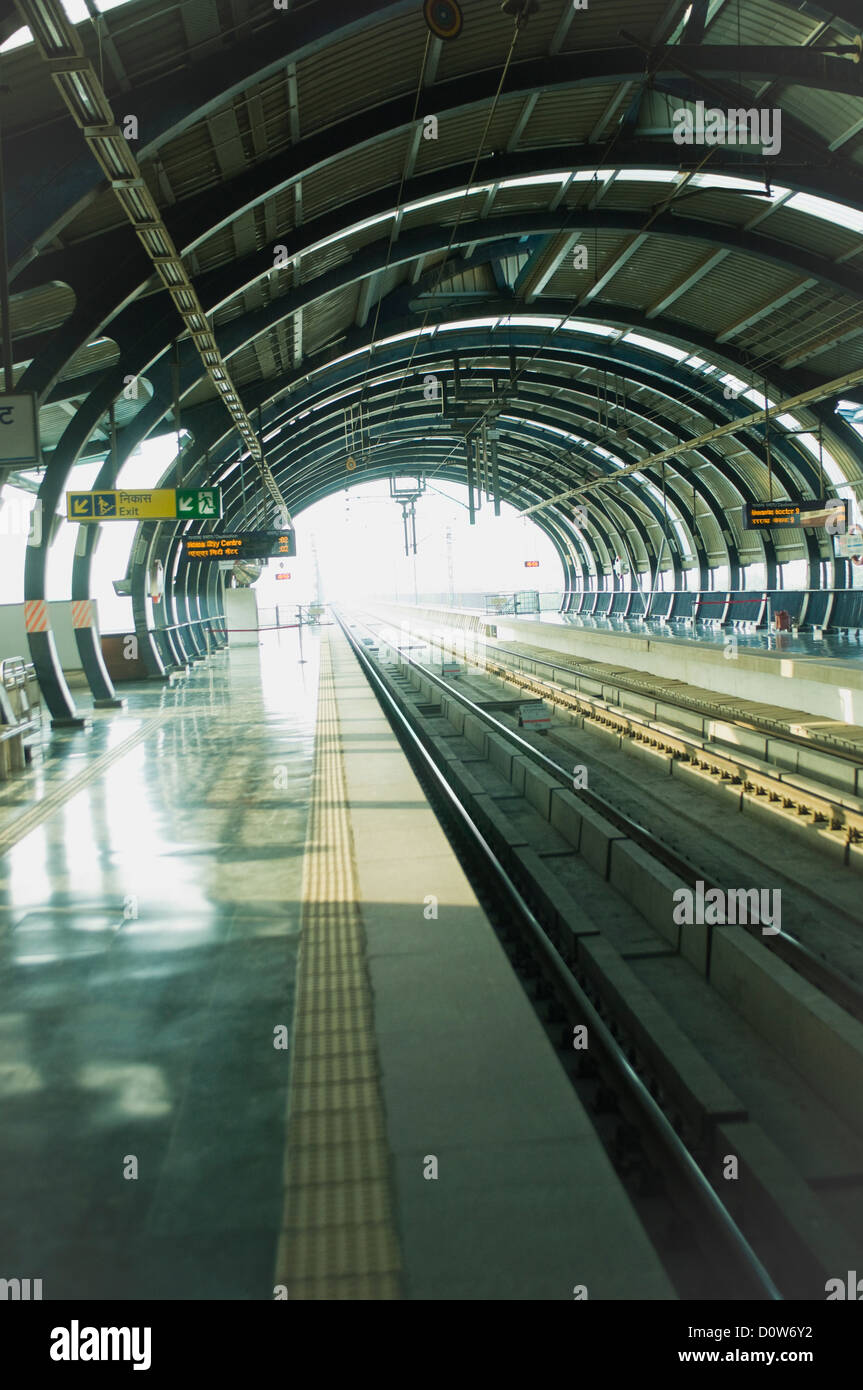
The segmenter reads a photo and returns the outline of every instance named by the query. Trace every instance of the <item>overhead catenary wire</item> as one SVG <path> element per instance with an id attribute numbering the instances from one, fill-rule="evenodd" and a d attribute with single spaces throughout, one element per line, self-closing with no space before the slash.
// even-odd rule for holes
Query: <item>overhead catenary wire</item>
<path id="1" fill-rule="evenodd" d="M 485 142 L 495 114 L 523 25 L 520 16 L 516 16 L 511 42 L 501 72 L 496 92 L 492 101 L 465 189 L 447 245 L 439 264 L 435 281 L 429 293 L 432 297 L 442 282 L 447 265 L 470 194 L 471 187 L 483 153 Z M 404 369 L 400 386 L 380 437 L 385 438 L 387 429 L 398 404 L 404 384 L 412 369 L 414 357 L 428 322 L 430 307 L 425 310 L 421 326 L 416 336 L 407 365 Z"/>

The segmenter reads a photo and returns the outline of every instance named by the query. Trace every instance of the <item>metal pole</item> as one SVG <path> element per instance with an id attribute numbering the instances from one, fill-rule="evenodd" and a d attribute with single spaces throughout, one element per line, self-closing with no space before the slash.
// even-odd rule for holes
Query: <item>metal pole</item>
<path id="1" fill-rule="evenodd" d="M 466 450 L 467 476 L 469 520 L 469 525 L 475 525 L 475 511 L 473 489 L 473 446 L 471 438 L 467 437 L 465 442 Z"/>
<path id="2" fill-rule="evenodd" d="M 2 125 L 0 125 L 0 316 L 2 316 L 2 344 L 4 379 L 4 391 L 10 392 L 14 389 L 12 339 L 9 299 L 6 223 L 5 190 L 3 171 L 3 140 Z M 7 94 L 9 87 L 0 85 L 0 96 Z"/>
<path id="3" fill-rule="evenodd" d="M 177 463 L 177 482 L 180 487 L 183 483 L 183 476 L 182 465 L 180 456 L 181 450 L 180 432 L 181 428 L 180 417 L 180 376 L 179 345 L 178 338 L 173 340 L 172 364 L 173 386 L 173 406 L 176 429 Z"/>
<path id="4" fill-rule="evenodd" d="M 110 441 L 110 452 L 112 468 L 112 475 L 114 483 L 116 484 L 118 471 L 116 426 L 115 401 L 112 399 L 109 409 Z"/>
<path id="5" fill-rule="evenodd" d="M 498 471 L 498 440 L 496 429 L 491 436 L 491 465 L 492 487 L 494 503 L 494 516 L 499 517 L 501 513 L 501 502 Z"/>
<path id="6" fill-rule="evenodd" d="M 767 404 L 767 383 L 766 378 L 763 381 L 763 386 L 765 398 L 765 440 L 766 456 L 768 475 L 768 492 L 769 500 L 773 501 L 772 462 L 770 444 L 770 416 Z"/>
<path id="7" fill-rule="evenodd" d="M 305 664 L 305 659 L 303 653 L 303 641 L 302 632 L 303 626 L 302 613 L 302 609 L 300 606 L 297 611 L 298 623 L 299 645 L 300 652 L 299 659 L 299 664 Z"/>
<path id="8" fill-rule="evenodd" d="M 488 451 L 487 423 L 484 418 L 482 422 L 481 433 L 482 465 L 482 484 L 487 502 L 490 498 L 489 465 Z"/>

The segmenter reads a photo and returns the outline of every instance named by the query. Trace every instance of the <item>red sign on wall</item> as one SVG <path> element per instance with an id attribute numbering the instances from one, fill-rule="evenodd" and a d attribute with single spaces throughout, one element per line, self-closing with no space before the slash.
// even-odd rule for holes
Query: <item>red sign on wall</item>
<path id="1" fill-rule="evenodd" d="M 539 567 L 540 562 L 535 560 L 529 560 L 524 562 L 525 567 Z"/>

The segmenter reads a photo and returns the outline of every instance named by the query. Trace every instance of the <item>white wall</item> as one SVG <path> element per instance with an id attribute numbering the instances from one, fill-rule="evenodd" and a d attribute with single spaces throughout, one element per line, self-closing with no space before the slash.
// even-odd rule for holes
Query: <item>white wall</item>
<path id="1" fill-rule="evenodd" d="M 48 602 L 49 620 L 53 631 L 59 659 L 64 672 L 78 672 L 82 669 L 72 622 L 70 601 Z M 24 604 L 0 604 L 0 659 L 19 655 L 29 661 L 29 647 L 24 620 Z"/>
<path id="2" fill-rule="evenodd" d="M 253 588 L 232 589 L 226 588 L 224 592 L 226 621 L 228 632 L 228 641 L 230 646 L 259 645 L 257 596 Z"/>

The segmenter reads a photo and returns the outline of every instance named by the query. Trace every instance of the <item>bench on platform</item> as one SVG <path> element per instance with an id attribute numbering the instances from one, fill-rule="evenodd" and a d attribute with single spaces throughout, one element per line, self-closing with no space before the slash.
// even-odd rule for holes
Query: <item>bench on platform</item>
<path id="1" fill-rule="evenodd" d="M 0 662 L 0 781 L 7 780 L 15 773 L 25 769 L 30 753 L 28 736 L 37 733 L 39 728 L 38 707 L 31 699 L 30 685 L 34 678 L 31 667 L 20 657 L 11 657 Z"/>

